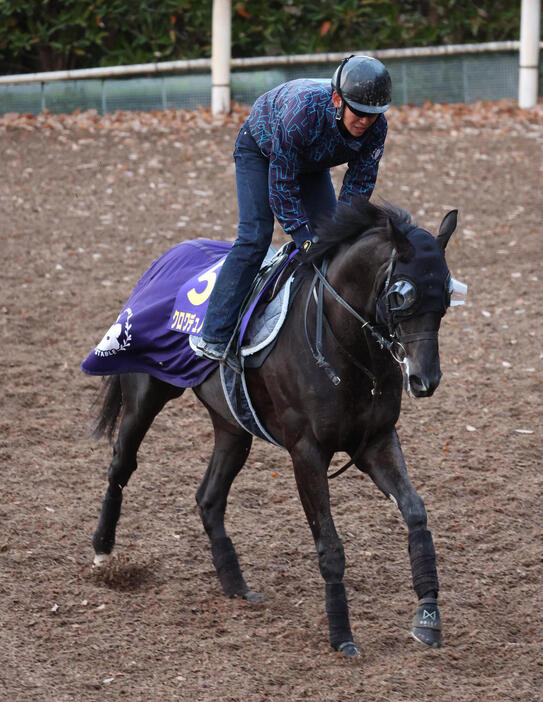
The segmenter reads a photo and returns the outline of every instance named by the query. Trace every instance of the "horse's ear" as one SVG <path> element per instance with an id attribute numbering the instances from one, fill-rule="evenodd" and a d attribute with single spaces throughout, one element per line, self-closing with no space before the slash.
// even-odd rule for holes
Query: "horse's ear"
<path id="1" fill-rule="evenodd" d="M 387 226 L 388 234 L 397 252 L 398 257 L 401 261 L 408 262 L 413 257 L 415 250 L 413 246 L 406 236 L 406 234 L 397 228 L 390 219 L 387 220 Z"/>
<path id="2" fill-rule="evenodd" d="M 457 225 L 457 220 L 458 210 L 454 209 L 447 213 L 443 219 L 440 226 L 437 241 L 443 251 L 444 251 L 451 236 L 455 230 Z"/>

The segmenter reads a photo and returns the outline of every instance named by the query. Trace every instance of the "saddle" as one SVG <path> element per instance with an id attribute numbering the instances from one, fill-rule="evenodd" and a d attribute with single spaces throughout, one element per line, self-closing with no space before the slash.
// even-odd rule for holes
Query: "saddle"
<path id="1" fill-rule="evenodd" d="M 294 242 L 288 242 L 277 251 L 267 258 L 257 274 L 243 303 L 239 314 L 237 324 L 231 344 L 237 351 L 241 348 L 249 320 L 254 310 L 259 303 L 267 304 L 274 299 L 284 284 L 300 263 L 299 252 Z"/>

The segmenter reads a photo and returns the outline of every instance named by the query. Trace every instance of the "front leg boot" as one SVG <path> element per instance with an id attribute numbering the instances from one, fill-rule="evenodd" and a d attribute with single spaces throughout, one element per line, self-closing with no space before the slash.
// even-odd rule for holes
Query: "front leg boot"
<path id="1" fill-rule="evenodd" d="M 442 642 L 441 625 L 441 621 L 436 597 L 426 597 L 419 600 L 419 606 L 413 621 L 412 635 L 415 640 L 428 646 L 435 648 L 439 648 Z"/>

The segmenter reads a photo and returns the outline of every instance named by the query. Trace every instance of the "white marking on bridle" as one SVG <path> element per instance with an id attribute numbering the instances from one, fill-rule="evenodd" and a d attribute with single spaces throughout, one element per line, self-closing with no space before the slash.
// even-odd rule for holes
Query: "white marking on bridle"
<path id="1" fill-rule="evenodd" d="M 390 352 L 393 358 L 400 366 L 402 372 L 404 384 L 404 388 L 409 397 L 416 398 L 411 388 L 410 381 L 410 364 L 409 357 L 405 348 L 401 342 L 396 339 L 393 347 L 391 347 Z M 403 358 L 398 357 L 401 355 L 397 352 L 401 350 Z"/>

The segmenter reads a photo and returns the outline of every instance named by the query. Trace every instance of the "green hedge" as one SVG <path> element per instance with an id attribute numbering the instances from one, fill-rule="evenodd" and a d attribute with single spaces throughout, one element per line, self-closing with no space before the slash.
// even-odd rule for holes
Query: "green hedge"
<path id="1" fill-rule="evenodd" d="M 388 0 L 288 0 L 266 2 L 262 0 L 233 0 L 232 55 L 238 57 L 323 52 L 333 52 L 518 39 L 521 4 L 510 0 L 447 0 L 392 2 Z M 14 73 L 151 62 L 151 61 L 209 57 L 211 49 L 211 20 L 212 0 L 40 0 L 0 0 L 0 73 Z"/>

